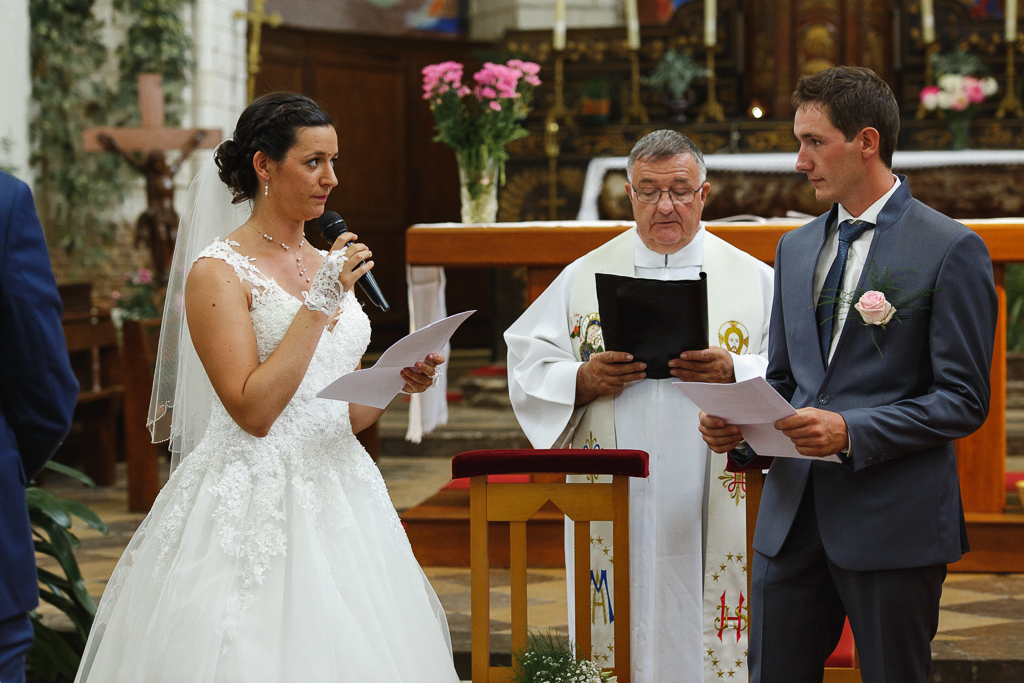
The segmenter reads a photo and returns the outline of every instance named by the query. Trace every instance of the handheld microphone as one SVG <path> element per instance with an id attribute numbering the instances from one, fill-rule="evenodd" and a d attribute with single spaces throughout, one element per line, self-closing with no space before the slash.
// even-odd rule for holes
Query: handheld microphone
<path id="1" fill-rule="evenodd" d="M 325 211 L 318 220 L 318 225 L 321 235 L 332 245 L 340 235 L 348 231 L 347 225 L 337 212 Z M 371 272 L 366 272 L 358 281 L 360 287 L 369 300 L 385 312 L 389 312 L 389 306 Z M 366 264 L 364 260 L 360 265 Z M 349 241 L 349 245 L 354 242 Z"/>

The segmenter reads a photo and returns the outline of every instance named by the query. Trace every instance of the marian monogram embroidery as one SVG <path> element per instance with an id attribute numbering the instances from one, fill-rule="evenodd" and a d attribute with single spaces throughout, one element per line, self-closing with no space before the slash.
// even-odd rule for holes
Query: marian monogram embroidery
<path id="1" fill-rule="evenodd" d="M 740 355 L 748 353 L 749 347 L 749 332 L 743 324 L 735 320 L 731 320 L 724 323 L 719 329 L 718 333 L 720 346 L 735 354 Z"/>

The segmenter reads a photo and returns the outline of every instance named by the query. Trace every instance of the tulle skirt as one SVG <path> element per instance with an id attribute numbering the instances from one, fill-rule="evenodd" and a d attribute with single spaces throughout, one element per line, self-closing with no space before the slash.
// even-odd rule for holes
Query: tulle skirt
<path id="1" fill-rule="evenodd" d="M 348 462 L 307 471 L 281 457 L 250 458 L 244 452 L 226 460 L 198 449 L 177 469 L 121 559 L 105 591 L 77 680 L 93 683 L 252 683 L 269 682 L 451 683 L 456 681 L 445 614 L 414 556 L 376 468 L 359 446 L 348 458 Z"/>

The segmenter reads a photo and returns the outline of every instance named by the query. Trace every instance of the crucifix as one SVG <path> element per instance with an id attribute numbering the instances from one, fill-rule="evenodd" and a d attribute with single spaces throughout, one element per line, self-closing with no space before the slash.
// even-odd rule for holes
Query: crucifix
<path id="1" fill-rule="evenodd" d="M 166 282 L 178 225 L 178 216 L 174 209 L 174 176 L 188 156 L 197 148 L 214 148 L 221 141 L 221 131 L 217 129 L 181 129 L 164 127 L 163 93 L 160 74 L 138 74 L 138 87 L 142 126 L 135 128 L 117 128 L 107 127 L 86 129 L 83 133 L 84 150 L 89 151 L 104 151 L 120 154 L 132 167 L 146 178 L 147 208 L 139 217 L 136 224 L 136 244 L 148 244 L 157 279 L 161 284 Z M 179 150 L 178 158 L 172 163 L 167 163 L 165 151 Z"/>
<path id="2" fill-rule="evenodd" d="M 247 102 L 251 103 L 254 98 L 256 77 L 261 60 L 260 49 L 262 25 L 267 24 L 274 29 L 282 23 L 282 16 L 278 13 L 267 14 L 263 11 L 267 0 L 252 0 L 252 11 L 247 12 L 239 10 L 235 12 L 235 19 L 244 19 L 251 23 L 252 29 L 248 50 L 247 63 L 248 80 L 247 85 Z"/>

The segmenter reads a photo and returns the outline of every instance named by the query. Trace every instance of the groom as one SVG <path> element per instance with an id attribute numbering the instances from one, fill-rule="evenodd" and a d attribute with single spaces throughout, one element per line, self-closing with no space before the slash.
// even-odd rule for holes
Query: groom
<path id="1" fill-rule="evenodd" d="M 749 664 L 753 682 L 821 682 L 824 662 L 839 640 L 845 617 L 849 616 L 865 682 L 925 682 L 931 664 L 930 643 L 937 630 L 940 594 L 948 563 L 957 561 L 968 548 L 953 441 L 978 429 L 987 416 L 990 394 L 989 378 L 997 310 L 991 263 L 985 244 L 974 232 L 913 199 L 905 176 L 893 176 L 890 167 L 899 129 L 899 109 L 890 88 L 869 69 L 839 66 L 802 79 L 794 92 L 795 133 L 801 144 L 796 169 L 806 173 L 819 200 L 833 202 L 830 212 L 781 238 L 777 251 L 767 379 L 799 412 L 775 424 L 805 456 L 839 455 L 841 463 L 776 457 L 766 480 L 754 541 Z M 712 450 L 725 453 L 741 445 L 739 428 L 702 414 L 701 431 Z M 749 450 L 732 454 L 741 465 L 753 458 Z"/>

